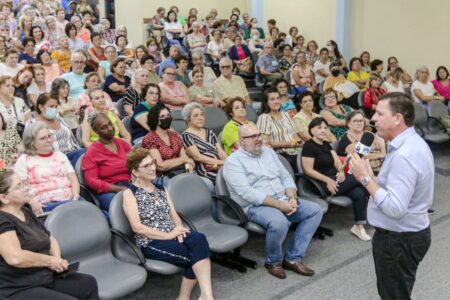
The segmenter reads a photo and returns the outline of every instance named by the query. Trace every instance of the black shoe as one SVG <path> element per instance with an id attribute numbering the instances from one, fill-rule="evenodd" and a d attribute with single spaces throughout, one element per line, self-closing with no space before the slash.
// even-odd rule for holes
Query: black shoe
<path id="1" fill-rule="evenodd" d="M 430 209 L 429 208 L 427 212 L 429 213 L 427 214 L 434 215 L 435 214 L 435 210 L 431 208 Z"/>

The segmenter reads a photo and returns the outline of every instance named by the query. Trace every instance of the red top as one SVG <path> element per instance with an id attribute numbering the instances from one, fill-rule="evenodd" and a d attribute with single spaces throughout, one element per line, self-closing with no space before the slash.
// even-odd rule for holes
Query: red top
<path id="1" fill-rule="evenodd" d="M 109 185 L 129 181 L 131 178 L 130 172 L 126 169 L 126 157 L 132 146 L 127 142 L 121 139 L 114 138 L 114 141 L 117 147 L 117 155 L 109 150 L 102 144 L 98 142 L 94 142 L 88 149 L 82 161 L 82 168 L 87 186 L 97 193 L 105 193 L 109 192 Z"/>
<path id="2" fill-rule="evenodd" d="M 364 108 L 369 109 L 367 110 L 372 110 L 372 105 L 377 105 L 378 103 L 378 97 L 379 97 L 385 93 L 385 90 L 383 89 L 378 89 L 376 90 L 372 88 L 368 88 L 365 92 L 364 97 Z"/>

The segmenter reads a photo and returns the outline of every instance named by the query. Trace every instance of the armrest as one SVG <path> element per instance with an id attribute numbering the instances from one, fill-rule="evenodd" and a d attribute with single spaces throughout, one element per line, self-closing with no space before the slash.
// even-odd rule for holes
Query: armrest
<path id="1" fill-rule="evenodd" d="M 140 261 L 139 265 L 143 266 L 146 262 L 146 259 L 140 250 L 134 243 L 129 240 L 125 234 L 120 231 L 116 229 L 111 228 L 110 230 L 111 232 L 112 233 L 122 239 L 131 249 L 135 254 L 139 260 Z"/>
<path id="2" fill-rule="evenodd" d="M 435 117 L 433 117 L 429 116 L 427 120 L 427 125 L 430 130 L 431 130 L 432 127 L 436 127 L 440 128 L 444 133 L 445 131 L 446 133 L 447 129 L 441 121 Z"/>
<path id="3" fill-rule="evenodd" d="M 183 222 L 191 229 L 189 230 L 196 231 L 197 231 L 195 226 L 187 217 L 182 214 L 178 212 L 177 213 L 178 215 L 182 221 Z"/>
<path id="4" fill-rule="evenodd" d="M 323 198 L 324 197 L 329 196 L 323 188 L 318 181 L 304 174 L 302 174 L 301 177 L 302 178 L 306 180 L 308 182 L 316 189 L 319 194 L 319 196 Z"/>
<path id="5" fill-rule="evenodd" d="M 227 205 L 233 212 L 236 216 L 239 222 L 239 226 L 241 226 L 247 223 L 248 221 L 247 217 L 242 209 L 234 200 L 227 196 L 221 195 L 216 195 L 214 196 L 213 197 L 214 201 L 220 201 Z"/>
<path id="6" fill-rule="evenodd" d="M 100 207 L 99 201 L 98 200 L 94 193 L 90 191 L 87 187 L 81 184 L 80 185 L 80 196 L 87 201 L 92 203 L 98 207 Z"/>

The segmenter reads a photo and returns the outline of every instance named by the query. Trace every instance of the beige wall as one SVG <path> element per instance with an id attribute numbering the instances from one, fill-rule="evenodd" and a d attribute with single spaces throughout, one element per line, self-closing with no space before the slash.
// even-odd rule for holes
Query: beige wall
<path id="1" fill-rule="evenodd" d="M 412 75 L 417 67 L 421 65 L 427 65 L 430 69 L 431 76 L 434 80 L 434 74 L 437 66 L 442 65 L 450 66 L 450 42 L 448 28 L 448 18 L 450 10 L 450 0 L 435 0 L 431 1 L 417 0 L 353 0 L 353 16 L 352 53 L 358 55 L 364 50 L 369 50 L 372 58 L 379 58 L 385 61 L 385 68 L 387 57 L 394 55 L 399 59 L 400 65 Z"/>
<path id="2" fill-rule="evenodd" d="M 329 39 L 334 39 L 336 34 L 336 0 L 265 0 L 265 21 L 272 18 L 277 19 L 277 27 L 283 32 L 287 34 L 291 26 L 295 26 L 299 28 L 299 33 L 305 37 L 305 46 L 308 40 L 314 39 L 319 45 L 319 47 L 324 46 Z M 267 30 L 266 24 L 263 29 Z"/>
<path id="3" fill-rule="evenodd" d="M 143 19 L 151 17 L 155 14 L 158 7 L 165 7 L 167 11 L 171 5 L 177 5 L 182 15 L 187 16 L 189 9 L 193 7 L 197 8 L 199 16 L 203 18 L 208 14 L 211 8 L 216 8 L 219 14 L 219 18 L 223 18 L 228 19 L 231 13 L 231 9 L 234 7 L 240 7 L 241 13 L 246 12 L 250 12 L 250 6 L 251 2 L 247 0 L 188 0 L 173 0 L 169 1 L 157 0 L 115 0 L 116 10 L 116 24 L 123 24 L 127 25 L 129 38 L 136 45 L 144 41 L 144 37 L 146 36 L 145 28 L 143 25 Z"/>

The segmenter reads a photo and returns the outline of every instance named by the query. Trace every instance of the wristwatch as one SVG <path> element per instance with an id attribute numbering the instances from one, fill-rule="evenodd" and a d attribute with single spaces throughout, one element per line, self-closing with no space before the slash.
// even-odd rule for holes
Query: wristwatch
<path id="1" fill-rule="evenodd" d="M 362 177 L 361 183 L 363 186 L 367 186 L 372 179 L 372 176 L 367 176 L 363 178 Z"/>

